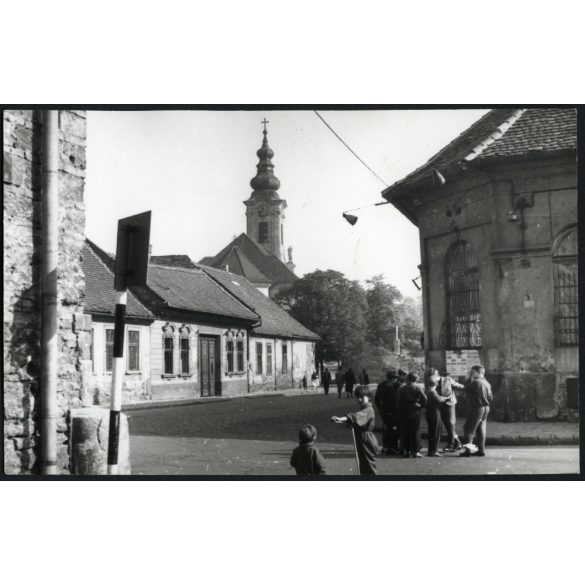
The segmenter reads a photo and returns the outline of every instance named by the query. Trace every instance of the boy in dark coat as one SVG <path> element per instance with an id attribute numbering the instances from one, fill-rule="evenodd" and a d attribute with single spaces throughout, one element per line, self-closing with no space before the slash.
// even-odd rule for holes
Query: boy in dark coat
<path id="1" fill-rule="evenodd" d="M 368 387 L 361 386 L 356 389 L 355 394 L 361 409 L 354 413 L 350 413 L 342 417 L 333 416 L 331 420 L 336 423 L 348 423 L 353 429 L 355 436 L 356 446 L 359 464 L 360 475 L 376 475 L 376 455 L 378 448 L 378 444 L 374 434 L 375 422 L 375 415 L 373 407 L 371 403 L 372 393 Z"/>
<path id="2" fill-rule="evenodd" d="M 387 372 L 385 381 L 379 384 L 375 395 L 374 402 L 379 412 L 384 424 L 383 447 L 382 453 L 389 454 L 398 454 L 398 424 L 397 401 L 398 378 L 395 370 L 392 369 Z"/>
<path id="3" fill-rule="evenodd" d="M 424 392 L 420 387 L 415 384 L 417 377 L 414 373 L 409 373 L 406 377 L 406 384 L 401 387 L 398 393 L 398 409 L 400 421 L 400 432 L 401 448 L 404 457 L 423 457 L 419 452 L 421 448 L 420 441 L 420 420 L 421 408 L 425 406 L 427 400 Z"/>
<path id="4" fill-rule="evenodd" d="M 291 466 L 295 468 L 297 475 L 311 475 L 326 474 L 325 461 L 318 449 L 314 444 L 317 436 L 317 430 L 313 425 L 305 424 L 299 431 L 299 446 L 293 450 L 290 461 Z"/>

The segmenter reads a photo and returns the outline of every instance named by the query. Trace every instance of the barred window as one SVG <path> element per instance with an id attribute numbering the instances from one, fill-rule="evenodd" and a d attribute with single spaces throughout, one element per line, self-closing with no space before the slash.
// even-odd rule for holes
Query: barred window
<path id="1" fill-rule="evenodd" d="M 272 344 L 267 344 L 266 347 L 266 363 L 267 367 L 266 370 L 266 374 L 270 376 L 273 372 L 272 353 Z"/>
<path id="2" fill-rule="evenodd" d="M 244 341 L 239 338 L 236 342 L 237 364 L 237 372 L 244 372 Z"/>
<path id="3" fill-rule="evenodd" d="M 163 327 L 163 360 L 164 368 L 163 373 L 166 375 L 172 375 L 174 371 L 173 363 L 174 359 L 174 327 L 168 324 Z"/>
<path id="4" fill-rule="evenodd" d="M 287 373 L 288 369 L 288 347 L 286 341 L 282 341 L 282 373 Z"/>
<path id="5" fill-rule="evenodd" d="M 128 330 L 128 361 L 127 365 L 128 371 L 139 371 L 139 331 L 135 330 Z"/>
<path id="6" fill-rule="evenodd" d="M 105 372 L 112 372 L 113 366 L 113 356 L 114 334 L 114 329 L 106 329 L 105 334 L 106 334 L 105 343 Z"/>
<path id="7" fill-rule="evenodd" d="M 577 227 L 575 226 L 568 227 L 558 236 L 553 249 L 553 269 L 555 342 L 557 346 L 578 346 L 579 334 L 578 295 Z"/>
<path id="8" fill-rule="evenodd" d="M 190 373 L 190 328 L 183 325 L 180 330 L 180 352 L 181 374 L 185 375 Z"/>
<path id="9" fill-rule="evenodd" d="M 262 374 L 263 370 L 262 366 L 263 358 L 263 347 L 262 343 L 257 342 L 256 345 L 256 373 L 258 374 Z"/>
<path id="10" fill-rule="evenodd" d="M 446 259 L 447 281 L 447 300 L 446 343 L 447 349 L 467 349 L 480 348 L 482 344 L 481 313 L 480 312 L 478 268 L 476 255 L 470 243 L 463 241 L 458 241 L 449 251 Z"/>

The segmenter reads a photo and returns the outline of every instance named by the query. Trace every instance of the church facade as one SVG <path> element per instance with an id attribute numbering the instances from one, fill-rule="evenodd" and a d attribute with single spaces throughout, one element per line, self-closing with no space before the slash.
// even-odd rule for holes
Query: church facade
<path id="1" fill-rule="evenodd" d="M 291 285 L 297 278 L 294 272 L 295 266 L 292 259 L 292 245 L 287 250 L 288 259 L 285 263 L 284 224 L 287 201 L 279 196 L 280 180 L 274 175 L 273 152 L 268 143 L 266 125 L 268 121 L 264 120 L 263 140 L 257 155 L 259 159 L 256 176 L 250 182 L 253 191 L 248 199 L 243 202 L 246 208 L 246 233 L 241 234 L 214 256 L 209 256 L 200 260 L 200 264 L 224 270 L 244 277 L 270 298 L 274 298 L 278 293 Z"/>
<path id="2" fill-rule="evenodd" d="M 463 377 L 472 365 L 482 364 L 494 389 L 493 417 L 501 421 L 555 419 L 576 420 L 578 409 L 579 354 L 576 137 L 576 110 L 567 108 L 493 109 L 416 171 L 384 191 L 382 195 L 418 227 L 420 235 L 421 273 L 423 286 L 424 342 L 427 364 Z"/>

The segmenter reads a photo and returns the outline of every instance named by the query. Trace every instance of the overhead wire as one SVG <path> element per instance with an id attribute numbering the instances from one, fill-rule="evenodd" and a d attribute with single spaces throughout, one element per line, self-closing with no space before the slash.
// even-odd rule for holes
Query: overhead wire
<path id="1" fill-rule="evenodd" d="M 340 137 L 325 119 L 321 116 L 317 110 L 313 110 L 314 112 L 321 120 L 325 125 L 338 139 L 369 171 L 380 181 L 387 187 L 389 187 L 388 183 L 385 182 L 370 166 L 366 164 L 348 144 Z"/>

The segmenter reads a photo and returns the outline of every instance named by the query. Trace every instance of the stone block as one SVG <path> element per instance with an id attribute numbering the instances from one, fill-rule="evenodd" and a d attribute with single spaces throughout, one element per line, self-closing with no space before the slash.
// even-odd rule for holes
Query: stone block
<path id="1" fill-rule="evenodd" d="M 70 414 L 71 418 L 71 473 L 78 475 L 107 475 L 107 458 L 109 431 L 109 420 L 110 414 L 108 409 L 99 407 L 73 409 Z M 119 462 L 121 475 L 130 475 L 130 448 L 128 418 L 122 412 L 120 420 Z"/>
<path id="2" fill-rule="evenodd" d="M 60 110 L 59 123 L 60 130 L 64 139 L 68 139 L 69 135 L 81 138 L 86 138 L 86 119 L 69 110 Z"/>
<path id="3" fill-rule="evenodd" d="M 73 330 L 76 332 L 84 331 L 86 332 L 91 331 L 92 327 L 92 320 L 91 315 L 86 314 L 79 312 L 73 314 L 73 322 L 74 326 Z"/>

